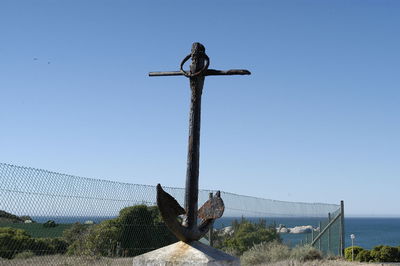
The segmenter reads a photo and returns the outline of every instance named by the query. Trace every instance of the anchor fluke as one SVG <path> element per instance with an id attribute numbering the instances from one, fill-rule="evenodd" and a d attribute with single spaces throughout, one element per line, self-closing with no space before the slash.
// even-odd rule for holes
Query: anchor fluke
<path id="1" fill-rule="evenodd" d="M 221 217 L 222 217 L 224 210 L 224 205 L 223 201 L 220 196 L 220 191 L 218 191 L 215 196 L 214 196 L 204 203 L 204 204 L 198 211 L 198 217 L 204 220 L 211 219 L 217 219 Z"/>
<path id="2" fill-rule="evenodd" d="M 183 207 L 181 207 L 177 201 L 169 194 L 163 190 L 160 184 L 158 184 L 157 187 L 157 203 L 161 212 L 163 211 L 168 213 L 175 217 L 186 213 L 186 212 Z"/>
<path id="3" fill-rule="evenodd" d="M 188 227 L 182 224 L 178 219 L 178 215 L 186 215 L 186 212 L 172 196 L 162 189 L 161 185 L 159 183 L 157 186 L 157 204 L 164 221 L 167 226 L 174 234 L 178 239 L 187 242 L 199 240 L 201 238 L 206 234 L 211 226 L 212 226 L 215 219 L 213 218 L 209 218 L 202 219 L 201 223 L 197 226 L 193 227 Z M 222 200 L 219 195 L 219 192 L 214 197 L 206 202 L 201 209 L 203 209 L 202 213 L 203 212 L 208 214 L 208 217 L 214 216 L 218 218 L 222 215 L 224 207 Z M 216 211 L 210 210 L 213 206 L 217 206 L 218 210 Z M 207 217 L 205 214 L 204 217 Z"/>

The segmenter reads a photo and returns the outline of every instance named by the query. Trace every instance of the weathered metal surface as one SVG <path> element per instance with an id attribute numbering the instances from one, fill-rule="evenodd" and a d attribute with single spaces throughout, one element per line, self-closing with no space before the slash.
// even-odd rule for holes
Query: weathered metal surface
<path id="1" fill-rule="evenodd" d="M 204 203 L 202 207 L 198 210 L 198 217 L 205 220 L 206 219 L 217 219 L 221 217 L 222 217 L 224 210 L 224 205 L 223 201 L 220 196 L 220 191 L 218 191 L 215 196 L 210 199 Z"/>
<path id="2" fill-rule="evenodd" d="M 159 208 L 161 209 L 159 210 L 165 211 L 170 214 L 174 217 L 176 218 L 178 216 L 186 213 L 185 209 L 181 207 L 177 201 L 169 194 L 163 190 L 160 184 L 158 184 L 157 187 L 157 202 L 158 206 L 163 206 Z"/>
<path id="3" fill-rule="evenodd" d="M 233 69 L 224 71 L 222 70 L 208 69 L 204 71 L 203 76 L 209 76 L 228 75 L 250 75 L 251 73 L 250 71 L 242 69 Z M 179 76 L 186 75 L 180 71 L 164 71 L 162 72 L 149 72 L 149 76 Z"/>
<path id="4" fill-rule="evenodd" d="M 191 93 L 191 102 L 189 118 L 189 133 L 185 195 L 184 210 L 173 197 L 163 190 L 160 184 L 157 185 L 157 204 L 164 220 L 169 229 L 181 240 L 187 242 L 198 240 L 205 235 L 216 219 L 222 216 L 224 209 L 224 205 L 219 193 L 214 197 L 206 202 L 199 211 L 198 208 L 198 191 L 199 169 L 200 128 L 201 114 L 201 99 L 205 76 L 220 75 L 249 75 L 250 71 L 241 69 L 224 71 L 208 69 L 210 61 L 209 57 L 205 54 L 205 47 L 199 43 L 193 43 L 191 53 L 184 58 L 181 63 L 179 72 L 174 71 L 164 72 L 150 72 L 148 76 L 171 76 L 182 75 L 189 78 Z M 191 58 L 190 71 L 183 70 L 184 65 Z M 178 221 L 177 216 L 184 214 L 184 218 L 182 224 Z M 196 223 L 199 216 L 202 220 L 200 226 Z"/>

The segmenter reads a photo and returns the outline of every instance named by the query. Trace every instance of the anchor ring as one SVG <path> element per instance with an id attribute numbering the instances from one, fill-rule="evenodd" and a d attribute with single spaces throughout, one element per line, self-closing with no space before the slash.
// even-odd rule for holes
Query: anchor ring
<path id="1" fill-rule="evenodd" d="M 180 71 L 187 77 L 194 77 L 198 76 L 202 74 L 208 69 L 210 61 L 208 56 L 204 53 L 201 56 L 205 58 L 206 63 L 203 67 L 202 69 L 197 72 L 193 73 L 189 73 L 183 69 L 184 64 L 192 57 L 192 54 L 187 55 L 182 61 L 180 65 Z"/>

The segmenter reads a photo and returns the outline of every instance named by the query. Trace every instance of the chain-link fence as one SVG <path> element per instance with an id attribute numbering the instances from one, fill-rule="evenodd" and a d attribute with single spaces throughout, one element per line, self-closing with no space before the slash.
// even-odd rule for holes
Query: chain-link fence
<path id="1" fill-rule="evenodd" d="M 325 254 L 330 255 L 343 255 L 344 242 L 344 238 L 343 234 L 344 230 L 342 216 L 343 214 L 342 207 L 332 213 L 328 213 L 328 218 L 318 221 L 318 227 L 310 232 L 306 234 L 305 243 L 309 244 L 313 246 L 321 251 Z"/>
<path id="2" fill-rule="evenodd" d="M 28 265 L 36 264 L 49 265 L 73 265 L 91 263 L 109 265 L 131 265 L 131 257 L 169 244 L 177 241 L 165 226 L 161 219 L 156 206 L 156 186 L 140 185 L 86 178 L 52 172 L 43 170 L 0 163 L 0 251 L 1 263 L 9 265 L 17 264 Z M 244 217 L 250 221 L 255 221 L 262 218 L 277 228 L 284 242 L 293 245 L 308 242 L 328 253 L 340 254 L 342 225 L 338 225 L 336 215 L 341 206 L 334 204 L 287 202 L 239 195 L 225 192 L 220 192 L 225 204 L 225 215 L 214 223 L 214 230 L 224 230 L 230 226 L 233 220 Z M 174 197 L 183 207 L 184 189 L 166 187 L 165 190 Z M 199 190 L 199 206 L 209 198 L 209 194 L 216 191 Z M 307 241 L 303 241 L 306 233 L 310 231 L 324 233 L 318 239 L 309 236 Z M 331 220 L 320 220 L 327 217 L 330 212 Z M 330 229 L 324 230 L 328 224 Z M 318 229 L 319 220 L 321 224 Z"/>

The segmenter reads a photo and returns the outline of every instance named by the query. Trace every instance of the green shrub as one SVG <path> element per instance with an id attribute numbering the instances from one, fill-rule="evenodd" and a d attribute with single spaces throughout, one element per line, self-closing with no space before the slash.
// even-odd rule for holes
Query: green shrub
<path id="1" fill-rule="evenodd" d="M 360 251 L 365 250 L 361 247 L 357 246 L 353 246 L 353 247 L 347 247 L 345 250 L 345 259 L 349 261 L 352 261 L 352 258 L 353 254 L 352 256 L 353 248 L 354 248 L 354 260 L 355 260 L 359 252 L 362 252 Z"/>
<path id="2" fill-rule="evenodd" d="M 16 256 L 20 253 L 27 252 L 31 252 L 37 255 L 57 254 L 58 253 L 62 254 L 65 253 L 68 245 L 65 241 L 59 238 L 32 238 L 26 231 L 19 229 L 3 227 L 4 228 L 0 228 L 0 257 L 11 259 Z M 24 256 L 23 254 L 18 256 Z"/>
<path id="3" fill-rule="evenodd" d="M 101 222 L 100 224 L 88 226 L 86 229 L 80 225 L 76 225 L 65 232 L 63 236 L 66 241 L 71 244 L 68 248 L 68 254 L 83 255 L 90 255 L 113 256 L 118 253 L 117 246 L 119 246 L 124 256 L 135 256 L 164 246 L 178 241 L 167 228 L 163 222 L 157 207 L 149 207 L 144 204 L 125 208 L 120 211 L 119 217 Z"/>
<path id="4" fill-rule="evenodd" d="M 27 234 L 26 231 L 20 229 L 16 229 L 8 227 L 2 227 L 0 230 L 0 257 L 4 258 L 9 259 L 13 258 L 16 254 L 20 253 L 26 250 L 32 242 L 30 235 Z"/>
<path id="5" fill-rule="evenodd" d="M 86 247 L 84 251 L 85 255 L 91 255 L 112 256 L 111 251 L 113 250 L 117 243 L 121 230 L 116 220 L 112 219 L 113 220 L 108 220 L 104 221 L 97 225 L 92 227 L 89 232 L 85 240 L 85 247 Z"/>
<path id="6" fill-rule="evenodd" d="M 374 247 L 371 251 L 371 256 L 374 262 L 396 262 L 400 261 L 400 255 L 398 249 L 399 248 L 381 245 Z"/>
<path id="7" fill-rule="evenodd" d="M 367 250 L 361 250 L 357 255 L 355 258 L 356 261 L 365 262 L 369 262 L 373 259 L 371 255 L 371 251 Z"/>
<path id="8" fill-rule="evenodd" d="M 121 210 L 117 219 L 120 226 L 120 231 L 119 240 L 123 249 L 125 254 L 129 256 L 135 256 L 150 251 L 150 250 L 162 247 L 177 241 L 176 237 L 170 232 L 164 223 L 157 207 L 155 206 L 149 207 L 145 205 L 136 205 L 138 206 L 128 207 Z"/>
<path id="9" fill-rule="evenodd" d="M 240 255 L 244 252 L 248 250 L 255 245 L 264 242 L 279 241 L 281 240 L 274 226 L 267 226 L 265 220 L 261 220 L 257 223 L 253 223 L 243 218 L 240 222 L 235 220 L 232 225 L 234 230 L 232 235 L 225 235 L 218 241 L 217 248 L 229 249 L 234 251 L 235 255 Z"/>
<path id="10" fill-rule="evenodd" d="M 57 226 L 56 222 L 52 220 L 50 220 L 46 221 L 43 225 L 43 227 L 48 228 L 56 227 Z"/>
<path id="11" fill-rule="evenodd" d="M 372 258 L 373 261 L 375 262 L 379 262 L 380 260 L 380 251 L 382 247 L 383 249 L 383 245 L 378 245 L 380 246 L 376 246 L 371 250 L 370 254 Z"/>
<path id="12" fill-rule="evenodd" d="M 297 246 L 291 250 L 291 255 L 290 257 L 295 260 L 301 261 L 301 262 L 313 260 L 319 260 L 323 257 L 321 252 L 315 248 L 310 245 L 306 245 L 302 246 Z"/>
<path id="13" fill-rule="evenodd" d="M 255 245 L 247 251 L 243 253 L 244 254 L 240 257 L 242 265 L 255 265 L 268 263 L 275 262 L 287 259 L 290 257 L 290 251 L 289 247 L 277 241 L 271 242 L 265 242 Z"/>
<path id="14" fill-rule="evenodd" d="M 68 244 L 69 245 L 78 240 L 83 238 L 87 233 L 89 229 L 89 226 L 87 225 L 82 224 L 78 222 L 69 228 L 63 231 L 63 233 L 62 237 Z"/>

